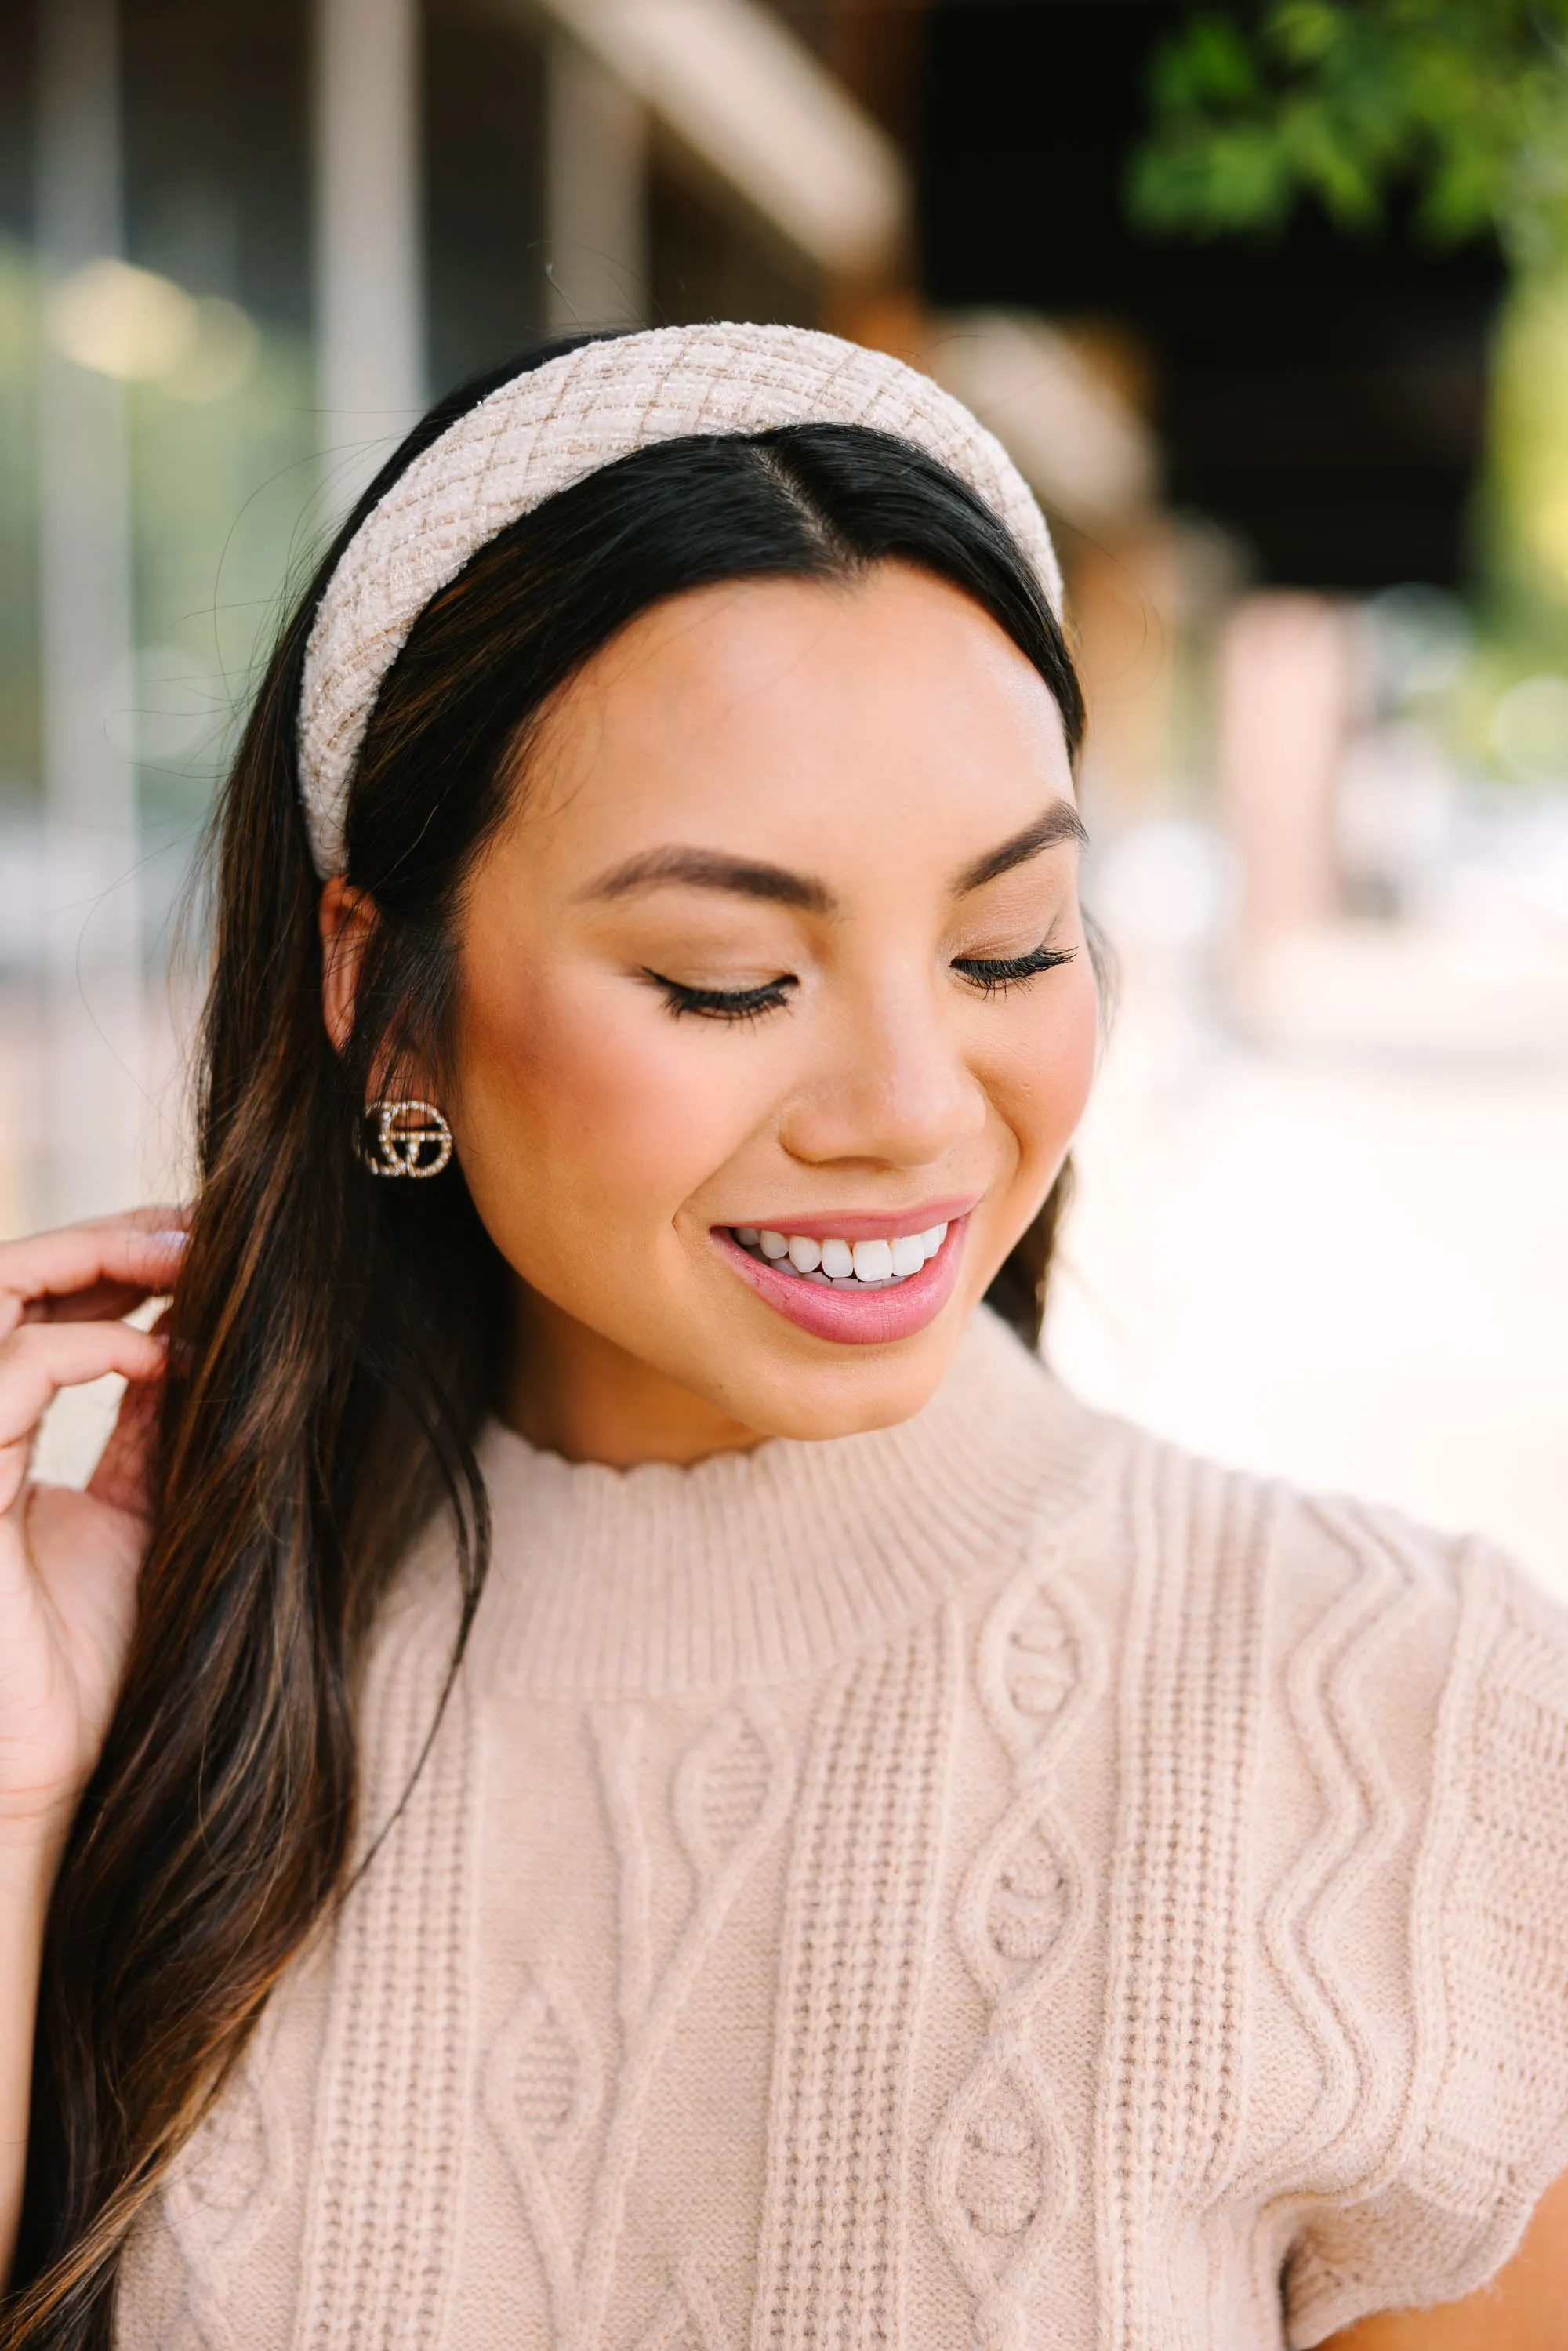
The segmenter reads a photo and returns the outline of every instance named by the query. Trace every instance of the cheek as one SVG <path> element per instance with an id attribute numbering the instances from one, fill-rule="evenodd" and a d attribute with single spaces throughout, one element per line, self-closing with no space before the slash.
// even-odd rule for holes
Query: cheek
<path id="1" fill-rule="evenodd" d="M 592 1217 L 602 1250 L 630 1226 L 666 1225 L 687 1198 L 743 1143 L 755 1111 L 741 1083 L 743 1057 L 722 1050 L 735 1040 L 672 1020 L 653 995 L 596 972 L 580 978 L 546 972 L 501 997 L 497 990 L 478 992 L 462 1053 L 463 1149 L 472 1185 L 499 1208 L 502 1195 L 516 1192 L 536 1234 L 546 1222 L 575 1227 Z"/>
<path id="2" fill-rule="evenodd" d="M 1063 973 L 1065 983 L 1040 1004 L 1038 1016 L 1024 1024 L 994 1070 L 990 1090 L 994 1105 L 1017 1139 L 1022 1165 L 1032 1178 L 1061 1159 L 1080 1122 L 1092 1085 L 1098 1054 L 1100 1009 L 1098 988 L 1086 960 Z"/>

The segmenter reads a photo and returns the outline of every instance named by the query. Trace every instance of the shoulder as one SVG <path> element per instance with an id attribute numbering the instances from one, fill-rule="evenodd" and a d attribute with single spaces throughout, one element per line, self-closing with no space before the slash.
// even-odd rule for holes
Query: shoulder
<path id="1" fill-rule="evenodd" d="M 1507 1924 L 1522 1906 L 1568 1953 L 1568 1611 L 1484 1536 L 1437 1531 L 1392 1509 L 1232 1470 L 1097 1414 L 1080 1507 L 1065 1523 L 1056 1572 L 1098 1595 L 1126 1727 L 1145 1738 L 1211 1738 L 1218 1713 L 1249 1724 L 1249 1741 L 1236 1760 L 1275 1804 L 1337 1805 L 1347 1841 L 1354 1821 L 1396 1820 L 1417 1860 L 1411 1964 L 1425 1972 L 1440 1955 L 1419 1941 L 1444 1917 L 1473 1912 L 1470 1950 L 1483 1932 L 1509 1936 L 1507 1982 L 1548 1984 L 1568 2031 L 1568 1975 L 1542 1970 Z"/>
<path id="2" fill-rule="evenodd" d="M 1438 1686 L 1479 1641 L 1490 1645 L 1497 1672 L 1529 1672 L 1550 1681 L 1568 1665 L 1568 1614 L 1484 1537 L 1435 1531 L 1395 1510 L 1340 1494 L 1307 1490 L 1209 1459 L 1078 1398 L 1049 1372 L 1038 1379 L 1032 1439 L 1040 1466 L 1036 1545 L 1056 1550 L 1087 1594 L 1097 1592 L 1118 1620 L 1124 1664 L 1135 1667 L 1183 1635 L 1176 1669 L 1197 1670 L 1231 1643 L 1244 1644 L 1258 1672 L 1284 1671 L 1298 1687 L 1319 1668 L 1345 1683 L 1385 1659 Z M 1430 1739 L 1416 1738 L 1410 1759 L 1417 1771 L 1429 1755 Z"/>
<path id="3" fill-rule="evenodd" d="M 1108 1914 L 1109 1963 L 1132 2008 L 1176 1996 L 1157 1953 L 1141 1982 L 1150 1917 L 1189 1917 L 1189 1949 L 1214 1945 L 1215 2015 L 1196 1980 L 1178 1988 L 1196 2044 L 1212 2036 L 1217 2079 L 1231 2065 L 1249 2085 L 1228 2126 L 1226 2198 L 1263 2216 L 1286 2280 L 1292 2344 L 1316 2344 L 1369 2313 L 1458 2299 L 1492 2276 L 1512 2251 L 1539 2197 L 1568 2164 L 1568 1614 L 1490 1542 L 1421 1528 L 1395 1511 L 1236 1473 L 1116 1423 L 1103 1423 L 1083 1458 L 1097 1467 L 1051 1573 L 1091 1604 L 1108 1656 L 1119 1800 Z"/>
<path id="4" fill-rule="evenodd" d="M 1492 2278 L 1517 2245 L 1537 2200 L 1568 2165 L 1568 1617 L 1512 1562 L 1480 1541 L 1451 1545 L 1426 1538 L 1427 1564 L 1451 1588 L 1441 1613 L 1449 1622 L 1430 1738 L 1395 1760 L 1419 1832 L 1403 1926 L 1411 2043 L 1406 2120 L 1357 2204 L 1312 2214 L 1298 2242 L 1291 2280 L 1300 2342 L 1310 2345 L 1371 2312 L 1457 2300 Z M 1396 1706 L 1398 1654 L 1368 1703 L 1368 1733 L 1380 1736 L 1385 1687 Z"/>
<path id="5" fill-rule="evenodd" d="M 1207 1741 L 1216 1719 L 1228 1727 L 1225 1747 L 1235 1772 L 1295 1793 L 1304 1818 L 1330 1782 L 1346 1781 L 1372 1810 L 1398 1810 L 1406 1825 L 1426 1810 L 1434 1788 L 1444 1694 L 1489 1659 L 1485 1676 L 1521 1672 L 1525 1646 L 1544 1678 L 1568 1666 L 1568 1618 L 1490 1544 L 1418 1526 L 1395 1510 L 1229 1468 L 1085 1403 L 1003 1333 L 990 1337 L 1012 1357 L 1007 1387 L 993 1380 L 986 1404 L 994 1424 L 1007 1405 L 1008 1451 L 1028 1492 L 1026 1540 L 971 1583 L 970 1603 L 978 1616 L 1016 1607 L 1022 1589 L 1049 1586 L 1102 1655 L 1103 1689 L 1120 1718 L 1121 1766 L 1151 1740 L 1178 1754 L 1188 1737 Z"/>
<path id="6" fill-rule="evenodd" d="M 1239 1473 L 1128 1428 L 1118 1446 L 1103 1435 L 1099 1458 L 1115 1479 L 1102 1497 L 1101 1527 L 1117 1558 L 1123 1593 L 1121 1675 L 1181 1686 L 1217 1673 L 1239 1700 L 1258 1708 L 1260 1734 L 1278 1745 L 1289 1724 L 1320 1780 L 1332 1743 L 1372 1802 L 1380 1788 L 1436 1844 L 1502 1804 L 1510 1865 L 1568 1859 L 1568 1612 L 1484 1536 L 1437 1531 L 1385 1507 Z"/>
<path id="7" fill-rule="evenodd" d="M 1441 1677 L 1458 1636 L 1466 1592 L 1482 1573 L 1519 1594 L 1521 1607 L 1537 1599 L 1525 1579 L 1484 1542 L 1422 1527 L 1392 1510 L 1334 1494 L 1308 1491 L 1208 1459 L 1082 1400 L 1046 1370 L 1028 1380 L 1028 1409 L 1019 1415 L 1019 1435 L 1030 1451 L 1035 1486 L 1035 1550 L 1058 1553 L 1081 1592 L 1115 1623 L 1124 1667 L 1155 1667 L 1173 1641 L 1172 1672 L 1196 1673 L 1239 1643 L 1258 1673 L 1291 1669 L 1298 1684 L 1320 1662 L 1339 1671 L 1387 1652 Z M 1548 1646 L 1568 1640 L 1568 1619 L 1541 1599 L 1536 1614 Z"/>

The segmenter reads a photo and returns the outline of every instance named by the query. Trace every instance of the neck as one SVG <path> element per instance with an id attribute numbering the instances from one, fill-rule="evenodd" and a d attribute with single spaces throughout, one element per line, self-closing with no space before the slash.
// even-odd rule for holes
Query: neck
<path id="1" fill-rule="evenodd" d="M 500 1417 L 532 1446 L 571 1461 L 623 1468 L 652 1461 L 685 1466 L 714 1455 L 750 1448 L 761 1441 L 761 1434 L 519 1285 L 512 1364 L 506 1383 Z"/>
<path id="2" fill-rule="evenodd" d="M 1031 1560 L 1031 1580 L 1044 1576 L 1059 1555 L 1056 1540 L 1036 1551 L 1040 1508 L 1049 1500 L 1055 1522 L 1082 1501 L 1105 1502 L 1102 1424 L 1063 1394 L 984 1309 L 966 1327 L 952 1373 L 919 1413 L 887 1426 L 822 1440 L 779 1438 L 686 1466 L 645 1459 L 615 1467 L 570 1462 L 499 1425 L 486 1430 L 479 1456 L 492 1506 L 496 1570 L 484 1604 L 492 1614 L 473 1671 L 497 1676 L 507 1688 L 629 1698 L 782 1682 L 871 1648 L 978 1573 Z M 1039 1733 L 1029 1691 L 997 1700 L 1026 1744 Z M 438 1539 L 424 1554 L 448 1608 L 453 1604 L 448 1546 Z M 1001 1679 L 1040 1666 L 1025 1642 Z"/>

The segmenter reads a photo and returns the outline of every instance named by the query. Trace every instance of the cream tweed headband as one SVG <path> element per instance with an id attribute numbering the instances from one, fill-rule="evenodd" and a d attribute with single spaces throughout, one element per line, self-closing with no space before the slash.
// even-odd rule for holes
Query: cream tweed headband
<path id="1" fill-rule="evenodd" d="M 298 734 L 301 793 L 314 861 L 323 879 L 343 870 L 344 820 L 353 770 L 381 684 L 424 606 L 485 545 L 522 515 L 597 470 L 641 448 L 686 436 L 758 433 L 792 424 L 830 423 L 872 427 L 913 443 L 965 481 L 1005 523 L 1032 565 L 1054 611 L 1061 612 L 1061 580 L 1047 528 L 1034 497 L 1002 446 L 960 403 L 902 361 L 821 333 L 776 325 L 710 324 L 651 330 L 588 345 L 507 382 L 458 419 L 412 463 L 361 524 L 334 569 L 316 614 L 305 656 Z"/>

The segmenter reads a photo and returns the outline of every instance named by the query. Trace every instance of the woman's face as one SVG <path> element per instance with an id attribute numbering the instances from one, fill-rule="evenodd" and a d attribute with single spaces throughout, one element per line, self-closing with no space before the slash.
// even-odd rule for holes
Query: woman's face
<path id="1" fill-rule="evenodd" d="M 961 592 L 915 569 L 888 562 L 852 583 L 728 582 L 671 601 L 636 620 L 560 694 L 528 747 L 515 809 L 476 872 L 466 901 L 451 1123 L 479 1215 L 518 1279 L 519 1342 L 509 1416 L 536 1441 L 598 1459 L 688 1458 L 767 1433 L 817 1438 L 892 1423 L 920 1408 L 947 1370 L 966 1319 L 1052 1186 L 1084 1104 L 1095 1056 L 1097 1002 L 1077 898 L 1078 830 L 1060 716 L 1046 685 L 1009 638 Z"/>

